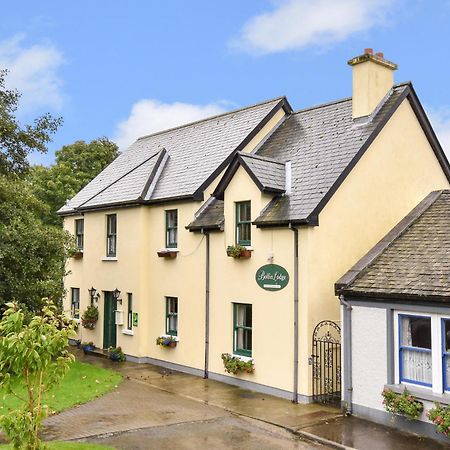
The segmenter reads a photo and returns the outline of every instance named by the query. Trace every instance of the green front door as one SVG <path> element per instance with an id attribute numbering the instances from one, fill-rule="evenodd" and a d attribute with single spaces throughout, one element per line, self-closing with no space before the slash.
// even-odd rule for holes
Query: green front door
<path id="1" fill-rule="evenodd" d="M 115 315 L 115 311 L 117 307 L 117 301 L 113 298 L 112 292 L 106 291 L 104 295 L 104 321 L 103 344 L 103 348 L 106 349 L 110 347 L 116 347 L 116 332 Z"/>

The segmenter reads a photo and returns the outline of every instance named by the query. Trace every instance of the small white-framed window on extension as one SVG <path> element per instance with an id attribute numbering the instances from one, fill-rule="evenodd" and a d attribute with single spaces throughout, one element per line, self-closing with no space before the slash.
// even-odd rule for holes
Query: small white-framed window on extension
<path id="1" fill-rule="evenodd" d="M 396 357 L 395 368 L 395 375 L 396 383 L 421 387 L 430 390 L 434 393 L 441 394 L 445 392 L 450 393 L 450 316 L 434 313 L 426 313 L 395 311 L 394 318 L 395 352 Z"/>

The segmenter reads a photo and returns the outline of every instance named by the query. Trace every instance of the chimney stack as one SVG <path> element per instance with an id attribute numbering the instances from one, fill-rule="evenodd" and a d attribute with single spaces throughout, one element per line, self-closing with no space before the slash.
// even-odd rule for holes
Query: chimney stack
<path id="1" fill-rule="evenodd" d="M 372 113 L 380 102 L 393 86 L 394 82 L 393 72 L 397 69 L 397 65 L 385 59 L 382 52 L 373 53 L 373 49 L 366 48 L 363 54 L 348 61 L 348 63 L 352 68 L 352 111 L 353 119 L 368 116 Z"/>

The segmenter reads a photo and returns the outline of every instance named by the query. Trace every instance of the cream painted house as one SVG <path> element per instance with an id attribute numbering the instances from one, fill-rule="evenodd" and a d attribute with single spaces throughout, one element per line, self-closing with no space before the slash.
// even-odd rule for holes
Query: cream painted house
<path id="1" fill-rule="evenodd" d="M 433 190 L 449 188 L 449 165 L 410 83 L 393 85 L 394 64 L 369 50 L 349 62 L 353 72 L 353 97 L 294 112 L 284 97 L 140 138 L 60 210 L 66 229 L 76 234 L 83 257 L 70 260 L 65 309 L 76 315 L 92 303 L 99 307 L 99 318 L 95 329 L 78 328 L 82 341 L 93 341 L 98 348 L 120 345 L 130 360 L 157 364 L 299 401 L 312 400 L 312 334 L 317 324 L 324 320 L 339 322 L 340 312 L 334 294 L 334 283 L 415 205 Z M 221 357 L 224 352 L 254 364 L 254 373 L 226 374 Z M 176 347 L 155 345 L 159 336 L 177 342 Z M 339 369 L 334 366 L 332 391 L 339 390 Z M 239 254 L 243 250 L 241 259 L 227 256 L 227 249 Z"/>

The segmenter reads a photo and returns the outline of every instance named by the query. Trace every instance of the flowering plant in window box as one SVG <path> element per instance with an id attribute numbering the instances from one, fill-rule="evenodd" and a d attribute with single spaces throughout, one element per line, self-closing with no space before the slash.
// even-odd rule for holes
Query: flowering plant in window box
<path id="1" fill-rule="evenodd" d="M 417 420 L 420 416 L 423 410 L 423 404 L 410 394 L 408 390 L 405 388 L 402 394 L 396 393 L 389 389 L 384 389 L 381 395 L 383 396 L 383 404 L 387 412 L 404 416 L 410 420 Z"/>
<path id="2" fill-rule="evenodd" d="M 255 371 L 254 367 L 254 363 L 252 359 L 246 361 L 239 358 L 228 353 L 223 353 L 221 356 L 224 366 L 226 372 L 228 373 L 237 374 L 241 372 L 251 374 Z"/>
<path id="3" fill-rule="evenodd" d="M 168 347 L 172 348 L 176 347 L 177 343 L 177 339 L 175 337 L 171 336 L 161 336 L 156 339 L 156 344 L 162 347 Z"/>
<path id="4" fill-rule="evenodd" d="M 83 252 L 82 250 L 78 250 L 76 251 L 72 254 L 73 259 L 74 258 L 75 259 L 79 259 L 83 258 Z"/>
<path id="5" fill-rule="evenodd" d="M 108 349 L 108 353 L 111 360 L 117 362 L 122 362 L 126 361 L 126 359 L 125 355 L 122 350 L 121 347 L 109 347 Z"/>
<path id="6" fill-rule="evenodd" d="M 93 305 L 89 305 L 87 309 L 84 312 L 81 318 L 82 327 L 92 330 L 94 329 L 97 322 L 98 321 L 99 313 L 97 306 Z"/>
<path id="7" fill-rule="evenodd" d="M 235 259 L 248 258 L 252 257 L 251 256 L 251 251 L 245 247 L 242 246 L 238 244 L 239 245 L 232 245 L 228 246 L 226 252 L 227 252 L 227 256 L 232 257 Z"/>
<path id="8" fill-rule="evenodd" d="M 171 258 L 176 258 L 177 254 L 177 251 L 172 250 L 168 249 L 164 249 L 166 250 L 161 250 L 157 252 L 158 257 Z"/>
<path id="9" fill-rule="evenodd" d="M 450 436 L 450 406 L 445 406 L 435 402 L 435 406 L 427 412 L 427 418 L 435 424 L 437 431 L 438 431 L 448 437 Z"/>

